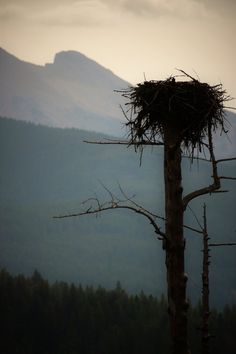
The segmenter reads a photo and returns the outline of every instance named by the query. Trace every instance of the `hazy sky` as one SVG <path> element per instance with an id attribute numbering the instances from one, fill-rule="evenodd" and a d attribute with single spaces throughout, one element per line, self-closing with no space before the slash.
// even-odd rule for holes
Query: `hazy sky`
<path id="1" fill-rule="evenodd" d="M 56 52 L 70 49 L 79 51 L 83 53 L 108 68 L 121 77 L 134 84 L 144 80 L 143 72 L 148 80 L 165 78 L 170 75 L 176 73 L 175 68 L 180 68 L 193 75 L 198 75 L 201 80 L 213 83 L 221 82 L 232 96 L 236 97 L 236 66 L 235 62 L 236 10 L 236 0 L 39 0 L 0 0 L 0 46 L 15 55 L 24 60 L 39 64 L 52 61 Z"/>

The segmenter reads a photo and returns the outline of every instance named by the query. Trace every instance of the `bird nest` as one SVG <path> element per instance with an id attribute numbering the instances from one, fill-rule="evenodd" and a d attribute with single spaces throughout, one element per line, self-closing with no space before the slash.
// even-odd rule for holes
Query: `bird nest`
<path id="1" fill-rule="evenodd" d="M 192 151 L 197 147 L 200 151 L 205 139 L 208 135 L 219 127 L 225 132 L 225 124 L 224 103 L 230 99 L 222 88 L 221 84 L 211 86 L 206 83 L 202 83 L 186 74 L 188 81 L 177 81 L 174 76 L 162 81 L 146 81 L 123 92 L 123 96 L 129 99 L 127 112 L 125 114 L 128 121 L 126 124 L 129 130 L 130 143 L 142 147 L 146 142 L 155 143 L 161 139 L 165 144 L 165 136 L 167 132 L 171 130 L 178 138 L 179 144 Z"/>

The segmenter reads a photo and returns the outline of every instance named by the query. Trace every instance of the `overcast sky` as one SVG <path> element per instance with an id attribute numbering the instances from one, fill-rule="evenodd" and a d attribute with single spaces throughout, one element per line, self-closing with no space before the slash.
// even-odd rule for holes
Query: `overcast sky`
<path id="1" fill-rule="evenodd" d="M 172 74 L 176 74 L 175 68 L 180 68 L 192 75 L 198 75 L 200 80 L 215 83 L 221 82 L 232 96 L 236 97 L 236 67 L 235 63 L 236 9 L 236 0 L 39 0 L 0 0 L 0 46 L 21 59 L 38 64 L 42 64 L 53 61 L 55 53 L 62 50 L 77 50 L 110 69 L 119 76 L 134 84 L 143 80 L 145 75 L 147 80 L 165 78 Z"/>

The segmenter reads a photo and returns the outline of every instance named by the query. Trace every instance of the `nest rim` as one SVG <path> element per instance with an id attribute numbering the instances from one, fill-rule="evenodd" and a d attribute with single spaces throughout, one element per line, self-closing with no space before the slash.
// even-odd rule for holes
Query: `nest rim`
<path id="1" fill-rule="evenodd" d="M 186 80 L 179 80 L 179 76 L 171 76 L 164 80 L 157 80 L 145 81 L 129 88 L 121 93 L 129 101 L 125 104 L 128 108 L 126 112 L 123 111 L 127 120 L 126 126 L 128 129 L 128 138 L 130 143 L 142 148 L 147 141 L 152 145 L 161 139 L 165 145 L 166 132 L 171 129 L 178 135 L 179 144 L 187 150 L 192 152 L 196 147 L 200 151 L 205 144 L 204 140 L 219 128 L 226 133 L 226 129 L 225 102 L 232 99 L 223 88 L 222 84 L 212 85 L 198 80 L 181 71 L 184 75 Z"/>

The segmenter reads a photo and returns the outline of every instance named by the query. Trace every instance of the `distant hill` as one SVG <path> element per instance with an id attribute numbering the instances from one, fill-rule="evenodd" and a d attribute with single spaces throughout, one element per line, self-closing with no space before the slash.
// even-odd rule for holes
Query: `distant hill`
<path id="1" fill-rule="evenodd" d="M 112 73 L 97 63 L 78 52 L 72 51 L 61 52 L 56 54 L 54 62 L 43 66 L 35 65 L 22 61 L 0 48 L 0 74 L 1 78 L 0 97 L 0 115 L 55 127 L 71 127 L 102 132 L 117 135 L 123 135 L 121 122 L 125 119 L 119 106 L 122 101 L 121 95 L 113 91 L 116 90 L 127 88 L 129 84 Z"/>
<path id="2" fill-rule="evenodd" d="M 164 254 L 160 242 L 156 238 L 151 226 L 144 218 L 130 212 L 112 211 L 97 217 L 74 218 L 65 220 L 53 220 L 52 216 L 81 210 L 81 202 L 96 195 L 103 201 L 110 198 L 100 182 L 119 195 L 118 182 L 129 196 L 136 195 L 136 201 L 143 204 L 146 208 L 163 215 L 164 198 L 163 193 L 163 167 L 162 150 L 145 149 L 141 167 L 139 165 L 139 156 L 131 147 L 119 146 L 96 146 L 83 143 L 84 139 L 97 140 L 102 135 L 75 129 L 57 129 L 1 118 L 0 124 L 0 267 L 5 267 L 13 273 L 31 274 L 34 269 L 38 269 L 47 279 L 71 281 L 84 284 L 102 285 L 111 289 L 119 279 L 123 287 L 130 292 L 140 292 L 142 288 L 147 293 L 159 295 L 165 292 L 165 277 Z M 207 203 L 209 230 L 212 241 L 235 241 L 235 212 L 236 186 L 235 182 L 225 181 L 224 187 L 232 192 L 202 198 L 192 204 L 192 208 L 201 222 L 203 201 Z M 235 249 L 231 248 L 217 249 L 212 250 L 211 279 L 211 295 L 212 303 L 218 306 L 236 301 L 236 264 Z M 190 298 L 196 301 L 201 295 L 201 237 L 186 231 L 187 245 L 186 261 L 189 278 L 188 286 Z M 211 172 L 204 161 L 190 165 L 189 160 L 183 160 L 185 192 L 210 182 Z M 222 174 L 235 175 L 235 162 L 224 163 Z M 192 213 L 187 211 L 185 223 L 198 227 Z"/>
<path id="3" fill-rule="evenodd" d="M 127 133 L 124 127 L 125 118 L 120 107 L 126 102 L 119 93 L 113 91 L 125 89 L 131 85 L 118 77 L 110 71 L 79 52 L 71 51 L 65 51 L 55 54 L 54 62 L 41 66 L 32 64 L 22 61 L 0 47 L 0 75 L 1 79 L 0 92 L 0 116 L 9 117 L 52 127 L 84 129 L 90 131 L 99 132 L 116 136 L 123 136 Z M 222 157 L 231 154 L 236 154 L 236 115 L 228 111 L 229 131 L 228 138 L 224 137 L 216 140 L 216 150 Z"/>

